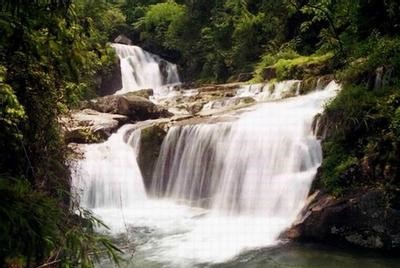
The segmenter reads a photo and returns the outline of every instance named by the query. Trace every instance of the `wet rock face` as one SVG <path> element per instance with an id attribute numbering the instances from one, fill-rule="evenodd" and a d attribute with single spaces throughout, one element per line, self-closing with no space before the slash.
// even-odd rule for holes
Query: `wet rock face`
<path id="1" fill-rule="evenodd" d="M 152 181 L 152 177 L 155 166 L 160 152 L 162 143 L 167 133 L 162 126 L 157 124 L 143 129 L 142 128 L 141 133 L 140 145 L 137 162 L 141 170 L 146 189 L 150 189 Z"/>
<path id="2" fill-rule="evenodd" d="M 122 79 L 120 67 L 120 61 L 118 57 L 116 57 L 115 61 L 109 74 L 108 74 L 104 76 L 100 77 L 100 84 L 97 90 L 97 94 L 100 96 L 112 95 L 123 87 L 122 83 Z"/>
<path id="3" fill-rule="evenodd" d="M 149 119 L 153 119 L 173 116 L 167 110 L 161 107 L 156 105 L 147 99 L 136 95 L 137 94 L 128 93 L 123 95 L 115 95 L 99 98 L 83 103 L 82 104 L 82 108 L 88 108 L 104 113 L 118 114 L 127 116 L 130 120 L 135 121 L 140 121 Z"/>
<path id="4" fill-rule="evenodd" d="M 297 222 L 287 231 L 286 236 L 291 239 L 307 241 L 308 240 L 341 245 L 348 245 L 363 248 L 386 250 L 400 251 L 400 211 L 387 206 L 387 197 L 383 191 L 375 190 L 341 198 L 337 198 L 317 192 L 312 196 L 309 204 L 303 212 L 301 219 Z"/>

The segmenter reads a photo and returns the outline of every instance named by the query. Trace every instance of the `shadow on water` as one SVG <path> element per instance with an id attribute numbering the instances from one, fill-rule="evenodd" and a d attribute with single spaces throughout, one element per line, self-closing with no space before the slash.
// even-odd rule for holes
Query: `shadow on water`
<path id="1" fill-rule="evenodd" d="M 342 249 L 316 244 L 306 244 L 290 243 L 281 246 L 250 251 L 242 254 L 233 260 L 229 262 L 221 264 L 210 265 L 209 268 L 235 268 L 239 267 L 254 268 L 318 268 L 322 267 L 327 268 L 394 268 L 400 267 L 400 257 L 386 256 L 379 253 L 363 252 L 346 249 Z"/>
<path id="2" fill-rule="evenodd" d="M 273 247 L 256 249 L 248 251 L 227 262 L 215 264 L 206 263 L 200 264 L 189 263 L 180 265 L 169 263 L 165 263 L 149 259 L 140 252 L 127 252 L 130 250 L 125 250 L 124 260 L 120 266 L 124 268 L 396 268 L 400 267 L 400 258 L 393 255 L 389 255 L 377 252 L 367 251 L 362 251 L 351 249 L 344 249 L 312 243 L 289 243 Z M 115 267 L 107 261 L 103 261 L 96 267 Z M 150 247 L 157 247 L 156 243 L 148 240 L 145 242 Z M 149 230 L 141 230 L 141 232 L 147 233 Z"/>

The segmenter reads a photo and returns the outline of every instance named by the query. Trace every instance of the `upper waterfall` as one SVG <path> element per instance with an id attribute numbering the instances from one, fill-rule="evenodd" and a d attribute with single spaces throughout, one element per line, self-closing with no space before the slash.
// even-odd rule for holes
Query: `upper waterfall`
<path id="1" fill-rule="evenodd" d="M 154 54 L 148 52 L 137 46 L 132 46 L 114 43 L 112 46 L 116 51 L 117 54 L 120 59 L 120 63 L 122 80 L 122 89 L 116 92 L 116 94 L 121 94 L 137 90 L 151 88 L 157 93 L 164 85 L 172 85 L 180 82 L 180 80 L 176 65 L 165 60 Z"/>

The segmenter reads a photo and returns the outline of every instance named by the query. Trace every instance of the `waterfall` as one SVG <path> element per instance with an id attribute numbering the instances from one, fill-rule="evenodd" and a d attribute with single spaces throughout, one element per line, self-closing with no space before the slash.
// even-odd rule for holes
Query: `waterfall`
<path id="1" fill-rule="evenodd" d="M 322 111 L 324 103 L 335 95 L 340 86 L 332 81 L 324 90 L 316 91 L 307 95 L 259 104 L 251 110 L 240 115 L 236 121 L 194 125 L 177 126 L 170 129 L 162 145 L 159 159 L 155 169 L 151 191 L 155 197 L 161 200 L 169 200 L 182 205 L 207 208 L 207 215 L 195 224 L 192 230 L 184 238 L 176 239 L 173 249 L 169 250 L 169 258 L 192 258 L 197 260 L 218 262 L 231 258 L 244 249 L 277 244 L 280 233 L 291 225 L 304 205 L 313 179 L 322 160 L 320 143 L 312 132 L 312 124 L 314 116 Z M 296 91 L 298 86 L 294 81 L 285 83 Z M 171 247 L 171 240 L 164 241 L 166 247 Z M 278 92 L 288 91 L 277 87 Z"/>
<path id="2" fill-rule="evenodd" d="M 83 148 L 84 158 L 77 163 L 73 170 L 72 188 L 82 206 L 86 208 L 123 208 L 136 206 L 147 199 L 145 190 L 140 170 L 136 161 L 136 154 L 140 140 L 140 130 L 133 130 L 131 125 L 124 125 L 118 132 L 114 134 L 104 143 L 87 145 Z"/>
<path id="3" fill-rule="evenodd" d="M 279 243 L 279 234 L 293 223 L 305 203 L 311 183 L 322 160 L 321 145 L 312 131 L 313 118 L 323 110 L 324 104 L 336 94 L 341 87 L 333 81 L 326 88 L 304 95 L 256 104 L 251 107 L 229 114 L 229 121 L 214 120 L 215 123 L 205 123 L 194 125 L 179 125 L 171 127 L 164 139 L 154 171 L 148 197 L 136 159 L 139 152 L 140 132 L 137 126 L 124 126 L 104 143 L 87 145 L 83 148 L 84 158 L 78 162 L 73 173 L 73 189 L 80 198 L 82 206 L 90 208 L 111 227 L 113 232 L 133 233 L 132 237 L 136 240 L 135 257 L 139 259 L 139 268 L 156 263 L 163 267 L 195 267 L 199 264 L 224 262 L 233 258 L 245 250 L 273 246 Z M 268 92 L 268 98 L 274 99 L 288 92 L 297 92 L 298 81 L 291 81 L 275 85 L 273 90 L 264 86 L 257 86 L 241 91 L 244 94 Z"/>
<path id="4" fill-rule="evenodd" d="M 120 60 L 122 83 L 123 87 L 115 94 L 121 94 L 137 90 L 150 88 L 154 90 L 156 94 L 160 92 L 163 86 L 176 84 L 180 82 L 180 81 L 176 65 L 169 62 L 154 54 L 148 52 L 137 46 L 132 46 L 120 44 L 112 44 L 112 46 L 115 50 Z"/>
<path id="5" fill-rule="evenodd" d="M 153 183 L 151 191 L 155 196 L 160 197 L 166 196 L 175 200 L 189 200 L 194 206 L 202 206 L 207 200 L 215 189 L 212 184 L 218 176 L 219 171 L 216 167 L 220 166 L 221 159 L 221 153 L 225 149 L 221 146 L 230 127 L 229 124 L 206 124 L 199 125 L 176 127 L 172 127 L 165 138 L 161 149 L 160 156 L 155 169 Z"/>
<path id="6" fill-rule="evenodd" d="M 180 126 L 171 128 L 164 140 L 154 174 L 152 190 L 156 195 L 179 201 L 186 201 L 192 205 L 212 207 L 213 211 L 227 215 L 286 216 L 289 225 L 301 208 L 313 178 L 322 160 L 320 144 L 312 132 L 312 122 L 315 115 L 321 111 L 323 102 L 335 94 L 338 85 L 333 81 L 324 91 L 318 91 L 308 95 L 260 105 L 253 111 L 245 113 L 236 122 Z"/>

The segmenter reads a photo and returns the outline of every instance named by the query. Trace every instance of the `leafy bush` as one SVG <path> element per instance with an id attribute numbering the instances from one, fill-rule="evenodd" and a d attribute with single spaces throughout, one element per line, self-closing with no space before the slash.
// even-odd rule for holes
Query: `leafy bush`
<path id="1" fill-rule="evenodd" d="M 70 1 L 9 1 L 2 7 L 0 17 L 0 127 L 0 175 L 0 186 L 0 266 L 3 267 L 6 258 L 11 262 L 19 259 L 29 267 L 51 259 L 65 265 L 87 267 L 92 265 L 92 253 L 98 251 L 99 244 L 111 249 L 111 244 L 94 233 L 94 226 L 99 222 L 88 213 L 84 213 L 85 221 L 74 215 L 69 206 L 69 170 L 65 163 L 66 155 L 66 146 L 60 135 L 60 127 L 57 119 L 67 106 L 71 106 L 94 91 L 96 84 L 96 76 L 105 73 L 115 58 L 115 53 L 106 43 L 113 27 L 93 20 L 104 15 L 116 20 L 118 15 L 107 9 L 106 1 L 96 1 L 97 6 L 92 9 L 88 8 L 93 1 L 77 1 L 72 6 Z"/>
<path id="2" fill-rule="evenodd" d="M 396 87 L 388 87 L 378 90 L 369 90 L 364 86 L 357 86 L 346 84 L 335 100 L 328 104 L 321 119 L 322 126 L 328 131 L 328 135 L 323 143 L 323 149 L 324 157 L 321 169 L 321 185 L 330 192 L 340 194 L 358 187 L 383 187 L 393 193 L 394 189 L 399 189 L 399 173 L 400 165 L 398 161 L 398 155 L 400 151 L 400 143 L 398 137 L 400 94 Z M 398 196 L 397 192 L 392 196 Z"/>
<path id="3" fill-rule="evenodd" d="M 300 56 L 296 58 L 290 59 L 280 59 L 275 63 L 273 67 L 275 67 L 277 72 L 277 76 L 279 80 L 298 78 L 304 78 L 302 77 L 294 77 L 297 75 L 293 72 L 298 71 L 302 72 L 300 68 L 307 68 L 307 66 L 311 66 L 311 68 L 317 69 L 319 67 L 317 65 L 324 65 L 328 63 L 326 62 L 333 57 L 333 53 L 328 53 L 324 55 L 322 55 Z M 316 65 L 312 67 L 311 65 Z"/>
<path id="4" fill-rule="evenodd" d="M 161 44 L 167 48 L 171 48 L 175 49 L 180 48 L 181 42 L 180 37 L 185 29 L 186 9 L 184 5 L 180 5 L 172 0 L 168 0 L 167 2 L 150 5 L 147 10 L 144 16 L 139 19 L 135 24 L 135 28 L 141 31 L 141 39 L 152 39 L 156 42 Z"/>
<path id="5" fill-rule="evenodd" d="M 72 211 L 63 209 L 54 198 L 49 197 L 44 193 L 33 190 L 29 182 L 23 179 L 17 179 L 4 175 L 0 175 L 0 219 L 0 265 L 18 260 L 28 267 L 32 264 L 38 264 L 45 259 L 49 262 L 59 263 L 66 267 L 93 267 L 97 256 L 102 252 L 106 252 L 117 263 L 119 259 L 116 253 L 120 251 L 105 237 L 95 233 L 95 226 L 105 226 L 102 222 L 95 218 L 90 212 L 80 209 L 78 214 L 74 215 Z"/>
<path id="6" fill-rule="evenodd" d="M 351 57 L 348 58 L 349 63 L 340 73 L 340 79 L 358 82 L 365 82 L 370 74 L 374 72 L 378 67 L 385 66 L 389 69 L 393 70 L 391 78 L 393 80 L 399 80 L 400 58 L 400 38 L 392 38 L 382 37 L 377 33 L 375 32 L 365 41 L 361 43 L 357 42 L 351 50 Z"/>
<path id="7" fill-rule="evenodd" d="M 318 69 L 318 65 L 327 65 L 329 60 L 332 59 L 333 55 L 332 53 L 327 53 L 323 55 L 318 55 L 302 56 L 289 47 L 281 50 L 277 53 L 267 53 L 263 55 L 260 62 L 256 65 L 255 70 L 255 75 L 254 82 L 262 82 L 265 69 L 272 68 L 276 70 L 278 80 L 301 78 L 302 79 L 304 77 L 295 77 L 302 74 L 302 70 L 306 70 L 308 66 L 315 65 L 310 68 Z"/>

